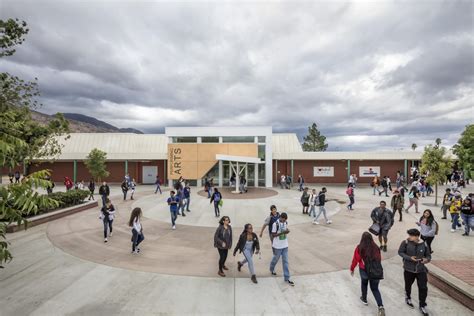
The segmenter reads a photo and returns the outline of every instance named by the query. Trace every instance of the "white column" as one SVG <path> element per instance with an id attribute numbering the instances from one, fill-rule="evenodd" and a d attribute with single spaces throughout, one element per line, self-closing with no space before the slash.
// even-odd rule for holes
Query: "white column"
<path id="1" fill-rule="evenodd" d="M 219 173 L 218 179 L 219 183 L 219 187 L 223 187 L 223 161 L 221 160 L 220 159 L 218 163 L 219 165 L 218 167 Z"/>
<path id="2" fill-rule="evenodd" d="M 239 162 L 236 162 L 237 165 L 236 170 L 237 170 L 236 175 L 236 190 L 234 191 L 239 192 L 240 192 L 239 188 L 240 180 L 240 175 Z"/>
<path id="3" fill-rule="evenodd" d="M 258 178 L 259 164 L 255 163 L 254 174 L 255 172 L 254 179 L 255 183 L 255 187 L 258 187 L 259 185 L 258 180 L 259 180 Z"/>

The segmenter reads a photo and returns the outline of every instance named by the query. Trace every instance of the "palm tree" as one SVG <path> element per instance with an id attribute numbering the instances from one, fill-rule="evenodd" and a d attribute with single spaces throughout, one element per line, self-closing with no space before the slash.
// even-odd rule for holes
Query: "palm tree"
<path id="1" fill-rule="evenodd" d="M 411 146 L 412 150 L 415 151 L 417 147 L 417 146 L 414 142 Z"/>

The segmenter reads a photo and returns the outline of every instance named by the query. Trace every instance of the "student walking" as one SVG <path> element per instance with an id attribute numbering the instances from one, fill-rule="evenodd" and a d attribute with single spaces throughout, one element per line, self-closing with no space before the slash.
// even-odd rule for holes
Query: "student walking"
<path id="1" fill-rule="evenodd" d="M 191 199 L 190 194 L 191 196 L 191 189 L 188 182 L 187 181 L 184 189 L 185 190 L 183 190 L 185 202 L 185 207 L 187 212 L 191 212 L 191 210 L 189 208 L 190 203 Z"/>
<path id="2" fill-rule="evenodd" d="M 287 236 L 290 232 L 288 228 L 287 218 L 288 218 L 287 214 L 283 212 L 280 217 L 277 221 L 273 223 L 272 230 L 273 240 L 273 244 L 272 244 L 274 251 L 272 260 L 270 264 L 270 271 L 272 275 L 276 276 L 275 267 L 281 256 L 282 258 L 282 262 L 284 278 L 285 282 L 294 287 L 295 283 L 290 280 L 289 264 L 288 259 L 288 241 Z"/>
<path id="3" fill-rule="evenodd" d="M 391 201 L 391 206 L 394 218 L 395 217 L 397 210 L 399 214 L 399 221 L 401 222 L 403 216 L 402 216 L 404 204 L 404 198 L 400 193 L 398 189 L 395 189 Z"/>
<path id="4" fill-rule="evenodd" d="M 266 227 L 268 226 L 269 237 L 272 245 L 273 243 L 273 238 L 272 231 L 273 223 L 277 221 L 279 219 L 280 215 L 275 205 L 271 205 L 270 208 L 270 214 L 266 218 L 260 232 L 260 238 L 262 238 L 263 233 Z M 273 250 L 273 245 L 272 247 L 272 252 Z"/>
<path id="5" fill-rule="evenodd" d="M 177 215 L 180 215 L 184 217 L 186 216 L 185 211 L 185 206 L 184 189 L 180 186 L 182 185 L 177 185 L 177 191 L 176 195 L 179 200 L 178 202 L 178 206 Z"/>
<path id="6" fill-rule="evenodd" d="M 447 188 L 443 197 L 442 211 L 443 217 L 440 219 L 447 219 L 447 212 L 449 209 L 454 196 L 455 195 L 451 194 L 451 189 L 449 188 Z"/>
<path id="7" fill-rule="evenodd" d="M 327 190 L 324 186 L 320 192 L 319 191 L 318 197 L 316 201 L 317 204 L 315 205 L 319 206 L 319 211 L 317 215 L 313 221 L 313 224 L 319 225 L 320 224 L 318 221 L 319 218 L 322 213 L 325 219 L 326 223 L 327 224 L 331 224 L 332 222 L 327 216 L 325 207 L 325 203 L 327 202 L 325 193 L 326 195 Z"/>
<path id="8" fill-rule="evenodd" d="M 242 262 L 238 261 L 238 271 L 240 272 L 242 267 L 247 263 L 248 263 L 249 270 L 252 282 L 256 284 L 257 282 L 256 276 L 253 263 L 253 254 L 259 254 L 260 248 L 259 241 L 257 235 L 253 232 L 253 228 L 251 224 L 246 224 L 243 231 L 240 236 L 239 240 L 234 250 L 233 255 L 236 256 L 237 251 L 243 254 L 245 258 Z"/>
<path id="9" fill-rule="evenodd" d="M 372 186 L 373 190 L 373 195 L 377 194 L 374 192 L 378 191 L 376 192 L 380 193 L 379 189 L 380 183 L 379 177 L 376 174 L 372 180 L 370 185 Z"/>
<path id="10" fill-rule="evenodd" d="M 215 216 L 218 217 L 220 216 L 220 208 L 219 208 L 222 204 L 223 203 L 221 194 L 218 190 L 218 188 L 214 188 L 214 192 L 211 197 L 210 202 L 210 204 L 214 202 L 214 206 Z"/>
<path id="11" fill-rule="evenodd" d="M 301 176 L 303 175 L 299 175 L 298 178 L 299 190 L 300 192 L 303 191 L 304 184 L 305 182 L 303 177 Z"/>
<path id="12" fill-rule="evenodd" d="M 133 200 L 135 199 L 133 198 L 136 188 L 136 184 L 135 179 L 132 179 L 130 183 L 131 196 L 130 196 L 132 201 Z"/>
<path id="13" fill-rule="evenodd" d="M 419 300 L 419 307 L 420 311 L 424 316 L 428 315 L 426 300 L 428 292 L 427 279 L 427 270 L 425 265 L 431 261 L 431 256 L 429 248 L 424 241 L 420 240 L 420 232 L 416 229 L 409 229 L 407 232 L 408 238 L 401 243 L 399 248 L 398 253 L 403 259 L 404 277 L 405 284 L 406 304 L 413 309 L 414 307 L 411 297 L 411 287 L 415 280 L 417 281 Z"/>
<path id="14" fill-rule="evenodd" d="M 312 216 L 313 218 L 316 217 L 316 202 L 319 197 L 316 191 L 316 189 L 312 189 L 312 192 L 310 196 L 309 203 L 310 207 L 309 214 L 307 214 L 311 217 Z"/>
<path id="15" fill-rule="evenodd" d="M 20 173 L 19 171 L 15 171 L 14 176 L 15 180 L 15 184 L 20 183 Z"/>
<path id="16" fill-rule="evenodd" d="M 91 178 L 89 183 L 88 188 L 90 192 L 88 199 L 89 200 L 94 200 L 95 184 L 95 183 L 94 179 Z"/>
<path id="17" fill-rule="evenodd" d="M 351 183 L 349 183 L 347 189 L 346 188 L 346 193 L 348 196 L 349 200 L 349 204 L 347 206 L 348 210 L 353 210 L 353 206 L 355 202 L 354 195 L 354 185 Z"/>
<path id="18" fill-rule="evenodd" d="M 226 276 L 223 270 L 229 270 L 225 265 L 226 260 L 228 255 L 228 251 L 232 246 L 232 228 L 230 225 L 230 219 L 228 216 L 224 216 L 220 219 L 218 228 L 216 230 L 214 237 L 214 247 L 217 248 L 219 255 L 218 270 L 218 274 L 222 277 Z"/>
<path id="19" fill-rule="evenodd" d="M 155 185 L 156 185 L 155 194 L 156 194 L 159 190 L 160 194 L 162 194 L 161 185 L 161 181 L 159 177 L 160 176 L 156 176 Z"/>
<path id="20" fill-rule="evenodd" d="M 387 181 L 387 177 L 385 176 L 384 176 L 381 182 L 382 189 L 383 190 L 379 191 L 379 195 L 380 197 L 382 193 L 385 193 L 385 196 L 388 197 L 388 188 L 389 186 Z"/>
<path id="21" fill-rule="evenodd" d="M 102 184 L 99 188 L 99 195 L 100 195 L 102 200 L 103 206 L 106 204 L 106 201 L 108 197 L 110 194 L 110 189 L 106 182 L 104 180 Z"/>
<path id="22" fill-rule="evenodd" d="M 371 213 L 371 218 L 374 224 L 378 224 L 380 230 L 379 231 L 378 237 L 380 244 L 380 249 L 385 252 L 387 251 L 388 233 L 392 226 L 394 222 L 394 218 L 392 212 L 386 208 L 386 201 L 381 201 L 378 207 L 374 208 Z"/>
<path id="23" fill-rule="evenodd" d="M 369 232 L 363 232 L 359 245 L 355 248 L 351 266 L 350 268 L 351 276 L 354 276 L 354 270 L 357 265 L 359 265 L 359 270 L 361 281 L 361 295 L 360 299 L 364 305 L 368 305 L 367 297 L 368 285 L 370 282 L 370 288 L 378 307 L 378 316 L 384 316 L 385 312 L 381 294 L 379 290 L 379 283 L 382 278 L 383 280 L 383 270 L 381 264 L 381 255 L 379 247 L 375 243 L 372 236 Z"/>
<path id="24" fill-rule="evenodd" d="M 142 212 L 141 208 L 137 207 L 132 210 L 131 215 L 129 221 L 129 227 L 132 227 L 132 254 L 136 254 L 140 252 L 139 244 L 144 240 L 143 228 L 140 222 L 140 219 L 142 215 Z"/>
<path id="25" fill-rule="evenodd" d="M 101 213 L 99 218 L 102 219 L 104 227 L 104 243 L 108 242 L 108 236 L 112 238 L 112 234 L 113 226 L 112 228 L 113 221 L 115 217 L 115 209 L 113 205 L 109 199 L 106 200 L 106 205 L 101 208 Z"/>
<path id="26" fill-rule="evenodd" d="M 173 191 L 170 191 L 170 196 L 167 200 L 167 202 L 170 207 L 170 212 L 172 228 L 174 231 L 176 228 L 176 222 L 178 214 L 179 202 L 179 197 L 175 195 L 175 191 L 171 190 Z"/>
<path id="27" fill-rule="evenodd" d="M 456 192 L 454 198 L 451 203 L 449 210 L 451 217 L 451 223 L 452 221 L 451 227 L 451 231 L 452 233 L 456 232 L 456 229 L 460 229 L 461 228 L 461 224 L 459 222 L 460 210 L 462 203 L 461 193 Z"/>
<path id="28" fill-rule="evenodd" d="M 430 253 L 433 253 L 432 247 L 431 245 L 438 231 L 438 225 L 434 218 L 434 217 L 431 210 L 427 209 L 426 209 L 418 222 L 416 224 L 420 227 L 421 239 L 426 242 L 426 243 L 430 250 Z"/>
<path id="29" fill-rule="evenodd" d="M 411 187 L 411 188 L 408 195 L 409 201 L 409 205 L 406 209 L 405 212 L 408 213 L 408 211 L 414 204 L 415 208 L 415 212 L 418 213 L 419 213 L 418 208 L 419 195 L 420 195 L 416 185 L 415 185 Z"/>
<path id="30" fill-rule="evenodd" d="M 127 195 L 127 191 L 128 193 L 129 188 L 128 184 L 126 180 L 124 180 L 121 184 L 121 189 L 123 193 L 123 199 L 125 202 Z"/>
<path id="31" fill-rule="evenodd" d="M 247 193 L 248 189 L 247 191 L 246 186 L 247 181 L 243 175 L 241 178 L 240 176 L 240 187 L 239 185 L 240 194 Z"/>
<path id="32" fill-rule="evenodd" d="M 308 187 L 304 188 L 302 195 L 300 199 L 302 206 L 302 214 L 308 214 L 309 202 L 309 200 L 310 196 L 308 192 Z"/>
<path id="33" fill-rule="evenodd" d="M 461 236 L 469 236 L 470 230 L 474 230 L 474 210 L 473 206 L 472 199 L 468 197 L 466 197 L 463 203 L 460 208 L 461 216 L 465 226 L 465 231 L 463 235 Z"/>

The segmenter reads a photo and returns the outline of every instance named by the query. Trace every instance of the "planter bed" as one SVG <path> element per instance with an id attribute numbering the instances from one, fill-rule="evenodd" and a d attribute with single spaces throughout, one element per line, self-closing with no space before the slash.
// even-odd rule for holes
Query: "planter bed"
<path id="1" fill-rule="evenodd" d="M 35 216 L 31 217 L 27 219 L 28 223 L 27 228 L 35 226 L 51 221 L 73 214 L 89 209 L 94 208 L 98 206 L 98 201 L 89 201 L 84 203 L 53 211 Z M 24 229 L 24 225 L 23 223 L 19 226 L 15 223 L 11 223 L 7 228 L 7 233 L 13 233 L 18 231 Z"/>

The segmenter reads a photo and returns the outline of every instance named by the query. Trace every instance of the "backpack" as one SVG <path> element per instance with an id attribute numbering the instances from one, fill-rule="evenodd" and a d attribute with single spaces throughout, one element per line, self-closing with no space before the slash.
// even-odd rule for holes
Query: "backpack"
<path id="1" fill-rule="evenodd" d="M 321 204 L 320 198 L 321 194 L 318 194 L 318 195 L 315 200 L 315 206 L 320 206 Z"/>
<path id="2" fill-rule="evenodd" d="M 214 200 L 215 202 L 219 202 L 221 200 L 221 196 L 220 193 L 216 193 L 214 196 Z"/>
<path id="3" fill-rule="evenodd" d="M 381 264 L 381 261 L 375 260 L 368 260 L 366 263 L 364 260 L 365 268 L 369 280 L 379 280 L 384 279 L 383 268 Z"/>
<path id="4" fill-rule="evenodd" d="M 277 220 L 278 222 L 278 220 L 280 216 L 280 215 L 277 211 L 277 215 L 276 216 L 272 216 L 270 213 L 270 218 L 269 227 L 270 233 L 271 233 L 273 225 Z"/>

